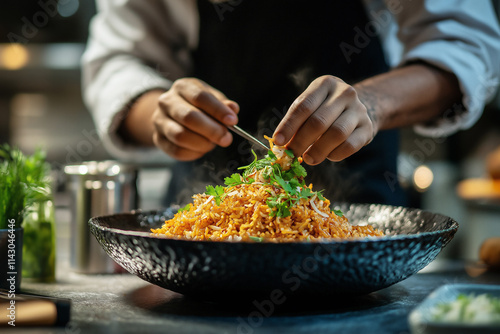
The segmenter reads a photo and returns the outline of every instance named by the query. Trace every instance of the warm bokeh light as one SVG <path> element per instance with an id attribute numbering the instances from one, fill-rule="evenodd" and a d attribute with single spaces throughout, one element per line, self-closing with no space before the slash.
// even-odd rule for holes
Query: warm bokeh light
<path id="1" fill-rule="evenodd" d="M 0 67 L 2 67 L 11 70 L 15 70 L 19 69 L 23 67 L 27 64 L 29 59 L 29 55 L 27 49 L 23 45 L 19 44 L 10 44 L 2 48 L 0 55 Z"/>
<path id="2" fill-rule="evenodd" d="M 415 169 L 413 176 L 413 180 L 416 187 L 418 191 L 424 191 L 428 189 L 432 183 L 434 178 L 434 176 L 432 170 L 428 167 L 424 165 L 421 165 Z"/>

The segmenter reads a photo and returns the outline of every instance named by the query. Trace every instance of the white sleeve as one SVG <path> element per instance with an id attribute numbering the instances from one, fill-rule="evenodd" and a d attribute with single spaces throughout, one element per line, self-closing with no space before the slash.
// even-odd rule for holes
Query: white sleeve
<path id="1" fill-rule="evenodd" d="M 83 92 L 84 100 L 91 112 L 98 131 L 106 148 L 112 155 L 121 160 L 142 162 L 169 161 L 167 155 L 155 148 L 138 148 L 125 144 L 116 133 L 119 124 L 131 103 L 144 92 L 158 88 L 167 90 L 175 79 L 189 75 L 191 68 L 190 49 L 196 48 L 197 40 L 197 28 L 198 20 L 196 9 L 196 1 L 158 0 L 153 1 L 133 0 L 97 0 L 98 13 L 92 20 L 88 44 L 82 60 Z"/>
<path id="2" fill-rule="evenodd" d="M 455 108 L 454 113 L 444 112 L 450 117 L 443 117 L 430 123 L 416 125 L 415 130 L 420 134 L 434 137 L 447 136 L 459 130 L 470 128 L 480 116 L 486 103 L 491 99 L 499 84 L 500 72 L 500 28 L 490 1 L 484 0 L 408 0 L 402 1 L 398 11 L 394 10 L 393 14 L 399 27 L 397 36 L 403 45 L 403 52 L 399 65 L 403 65 L 411 61 L 422 60 L 444 70 L 454 73 L 458 79 L 463 96 L 463 108 Z M 387 8 L 394 1 L 386 0 Z"/>

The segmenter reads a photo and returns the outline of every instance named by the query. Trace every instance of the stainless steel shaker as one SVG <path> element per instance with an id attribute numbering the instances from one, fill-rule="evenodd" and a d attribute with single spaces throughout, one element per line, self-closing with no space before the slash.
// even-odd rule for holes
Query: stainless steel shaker
<path id="1" fill-rule="evenodd" d="M 76 165 L 65 166 L 64 170 L 68 180 L 68 186 L 72 197 L 71 244 L 71 255 L 70 260 L 72 269 L 77 272 L 90 274 L 119 272 L 119 267 L 104 251 L 90 232 L 88 222 L 91 217 L 129 211 L 137 208 L 138 201 L 137 188 L 137 170 L 134 166 L 122 164 L 112 161 L 91 161 Z"/>

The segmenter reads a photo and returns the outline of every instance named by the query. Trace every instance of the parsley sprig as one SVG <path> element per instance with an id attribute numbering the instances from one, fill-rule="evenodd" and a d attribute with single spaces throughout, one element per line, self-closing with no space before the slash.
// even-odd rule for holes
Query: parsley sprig
<path id="1" fill-rule="evenodd" d="M 217 205 L 221 205 L 220 204 L 225 194 L 224 189 L 224 187 L 220 185 L 218 185 L 215 187 L 211 186 L 213 185 L 209 185 L 206 187 L 206 191 L 205 193 L 210 196 L 213 196 L 215 200 Z"/>

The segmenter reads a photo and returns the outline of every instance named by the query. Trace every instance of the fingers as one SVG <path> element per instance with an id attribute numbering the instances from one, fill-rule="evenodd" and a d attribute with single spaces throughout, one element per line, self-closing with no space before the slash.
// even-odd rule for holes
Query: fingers
<path id="1" fill-rule="evenodd" d="M 332 96 L 329 96 L 318 109 L 312 112 L 308 119 L 306 119 L 286 146 L 293 151 L 297 156 L 301 156 L 305 151 L 326 133 L 344 135 L 354 125 L 349 123 L 336 121 L 345 110 L 345 103 L 348 101 L 340 101 Z M 340 139 L 330 135 L 331 143 L 329 144 L 333 146 L 333 142 L 341 140 Z"/>
<path id="2" fill-rule="evenodd" d="M 154 132 L 153 139 L 155 145 L 177 160 L 191 160 L 199 158 L 212 149 L 217 145 L 226 147 L 231 144 L 233 137 L 225 125 L 237 124 L 237 115 L 239 108 L 237 103 L 228 99 L 220 92 L 199 80 L 191 78 L 177 80 L 169 91 L 160 96 L 157 109 L 153 115 Z"/>
<path id="3" fill-rule="evenodd" d="M 367 114 L 366 108 L 360 101 L 354 88 L 337 78 L 330 76 L 317 78 L 296 100 L 278 126 L 274 134 L 275 143 L 279 145 L 285 145 L 298 156 L 303 155 L 304 161 L 310 165 L 316 165 L 327 159 L 334 161 L 340 161 L 356 152 L 371 141 L 374 135 L 373 125 Z"/>
<path id="4" fill-rule="evenodd" d="M 204 153 L 213 149 L 216 145 L 205 137 L 199 134 L 168 118 L 163 118 L 158 120 L 154 124 L 158 133 L 162 134 L 162 136 L 171 143 L 183 148 L 197 152 Z"/>
<path id="5" fill-rule="evenodd" d="M 170 96 L 160 100 L 160 108 L 167 117 L 194 133 L 201 135 L 209 141 L 223 147 L 229 146 L 232 141 L 232 137 L 227 128 L 199 109 L 176 96 Z M 163 131 L 169 131 L 168 128 Z M 161 121 L 161 117 L 157 118 L 162 122 Z"/>
<path id="6" fill-rule="evenodd" d="M 357 152 L 371 141 L 371 137 L 369 132 L 364 130 L 358 127 L 351 135 L 347 140 L 337 147 L 328 155 L 327 159 L 334 162 L 340 161 L 348 157 Z"/>
<path id="7" fill-rule="evenodd" d="M 226 125 L 235 125 L 238 121 L 235 111 L 229 106 L 222 101 L 227 101 L 234 109 L 236 102 L 230 101 L 220 92 L 201 81 L 196 79 L 189 79 L 179 80 L 175 82 L 172 88 L 176 90 L 182 98 L 183 97 L 190 104 L 198 108 L 218 121 Z"/>
<path id="8" fill-rule="evenodd" d="M 278 125 L 273 135 L 274 141 L 277 145 L 283 145 L 287 144 L 309 118 L 315 110 L 319 108 L 327 97 L 328 95 L 328 87 L 317 80 L 314 80 L 311 84 L 292 104 L 288 111 L 282 120 Z M 297 154 L 301 155 L 303 152 L 293 151 Z"/>
<path id="9" fill-rule="evenodd" d="M 343 112 L 337 119 L 332 122 L 330 126 L 321 136 L 303 155 L 304 160 L 307 164 L 312 165 L 318 164 L 327 158 L 333 150 L 346 141 L 352 134 L 358 125 L 358 119 L 348 112 Z"/>
<path id="10" fill-rule="evenodd" d="M 205 154 L 187 149 L 174 144 L 166 139 L 163 135 L 156 131 L 153 135 L 153 141 L 156 146 L 175 159 L 181 161 L 189 161 L 197 159 L 201 157 Z"/>

